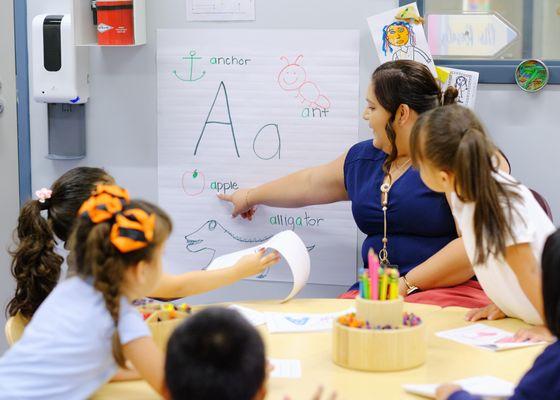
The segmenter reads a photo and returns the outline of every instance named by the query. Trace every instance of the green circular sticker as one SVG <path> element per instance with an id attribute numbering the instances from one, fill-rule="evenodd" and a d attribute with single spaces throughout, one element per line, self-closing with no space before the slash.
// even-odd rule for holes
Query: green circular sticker
<path id="1" fill-rule="evenodd" d="M 535 59 L 529 59 L 521 62 L 517 67 L 515 73 L 515 79 L 518 86 L 523 90 L 529 92 L 536 92 L 543 88 L 548 83 L 549 75 L 549 71 L 546 65 L 542 61 Z"/>

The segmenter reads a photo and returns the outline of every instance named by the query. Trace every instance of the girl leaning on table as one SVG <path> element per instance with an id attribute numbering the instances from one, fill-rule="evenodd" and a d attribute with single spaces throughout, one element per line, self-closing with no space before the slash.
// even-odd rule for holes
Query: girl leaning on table
<path id="1" fill-rule="evenodd" d="M 421 115 L 413 128 L 410 140 L 412 160 L 426 185 L 435 191 L 444 192 L 451 198 L 451 208 L 462 237 L 465 248 L 479 282 L 493 304 L 467 313 L 467 319 L 473 321 L 484 318 L 497 319 L 507 316 L 521 319 L 530 324 L 543 326 L 543 303 L 541 293 L 541 270 L 539 260 L 546 239 L 555 229 L 553 224 L 528 189 L 508 174 L 497 168 L 496 149 L 479 120 L 471 110 L 459 105 L 450 105 L 434 109 Z M 548 335 L 545 327 L 537 327 L 528 332 L 518 333 L 517 338 L 522 341 L 528 337 L 541 338 Z"/>
<path id="2" fill-rule="evenodd" d="M 522 379 L 516 388 L 510 400 L 555 400 L 560 399 L 560 342 L 556 342 L 547 347 L 544 351 L 535 361 L 532 367 Z M 544 313 L 546 325 L 555 338 L 560 337 L 560 292 L 558 288 L 560 284 L 560 229 L 550 236 L 545 243 L 542 259 L 542 292 L 544 303 Z M 436 394 L 437 400 L 482 400 L 482 398 L 470 394 L 457 385 L 447 384 L 439 387 Z"/>

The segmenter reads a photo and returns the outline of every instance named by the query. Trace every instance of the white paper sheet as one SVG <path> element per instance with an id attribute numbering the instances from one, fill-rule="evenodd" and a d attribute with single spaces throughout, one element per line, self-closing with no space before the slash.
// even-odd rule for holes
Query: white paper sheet
<path id="1" fill-rule="evenodd" d="M 479 72 L 437 66 L 449 73 L 447 80 L 442 83 L 442 91 L 444 91 L 450 86 L 454 86 L 458 91 L 457 103 L 458 103 L 473 109 L 475 108 L 475 104 L 478 82 L 479 76 Z"/>
<path id="2" fill-rule="evenodd" d="M 289 333 L 306 332 L 329 331 L 332 329 L 333 321 L 340 316 L 355 311 L 354 309 L 349 309 L 341 312 L 318 314 L 296 313 L 286 313 L 266 312 L 267 327 L 270 333 Z"/>
<path id="3" fill-rule="evenodd" d="M 234 304 L 227 307 L 229 308 L 238 311 L 246 320 L 254 326 L 262 325 L 266 323 L 266 318 L 264 313 L 255 310 L 250 308 Z"/>
<path id="4" fill-rule="evenodd" d="M 293 277 L 293 286 L 291 291 L 288 295 L 282 302 L 286 302 L 296 295 L 305 285 L 309 277 L 310 269 L 310 261 L 309 254 L 305 245 L 296 233 L 288 230 L 279 233 L 275 235 L 269 240 L 257 246 L 222 256 L 217 258 L 208 266 L 208 270 L 220 269 L 229 267 L 235 264 L 241 258 L 246 255 L 257 253 L 260 248 L 272 249 L 278 251 L 287 262 Z M 277 268 L 275 266 L 270 268 Z"/>
<path id="5" fill-rule="evenodd" d="M 186 0 L 187 14 L 187 21 L 248 21 L 255 20 L 255 0 Z"/>
<path id="6" fill-rule="evenodd" d="M 253 187 L 301 169 L 329 162 L 337 158 L 358 141 L 359 103 L 359 35 L 357 31 L 341 30 L 284 30 L 226 29 L 182 30 L 158 30 L 157 51 L 158 95 L 158 186 L 159 204 L 173 217 L 174 227 L 163 257 L 167 272 L 176 273 L 205 268 L 218 256 L 257 246 L 277 233 L 288 229 L 296 232 L 308 246 L 313 267 L 309 279 L 310 283 L 348 285 L 355 283 L 357 230 L 348 202 L 294 209 L 285 209 L 260 206 L 252 222 L 231 216 L 232 205 L 218 199 L 217 193 L 233 193 L 235 189 Z M 278 265 L 261 279 L 288 282 L 293 280 L 289 267 Z"/>
<path id="7" fill-rule="evenodd" d="M 532 342 L 528 341 L 522 342 L 513 342 L 513 334 L 504 330 L 479 323 L 464 327 L 445 331 L 437 332 L 436 336 L 479 348 L 494 351 L 499 351 L 532 346 L 536 345 L 545 344 L 545 342 Z"/>
<path id="8" fill-rule="evenodd" d="M 465 390 L 474 395 L 495 398 L 508 398 L 513 394 L 514 388 L 514 384 L 508 381 L 492 376 L 478 376 L 452 382 L 459 385 Z M 409 384 L 403 385 L 404 390 L 410 393 L 431 398 L 435 398 L 436 389 L 441 383 L 439 384 Z"/>
<path id="9" fill-rule="evenodd" d="M 301 378 L 301 364 L 300 360 L 296 359 L 279 359 L 271 358 L 267 360 L 274 366 L 274 368 L 271 373 L 270 378 L 282 378 L 297 379 Z"/>
<path id="10" fill-rule="evenodd" d="M 409 23 L 404 21 L 396 20 L 395 16 L 407 7 L 414 7 L 418 15 L 418 9 L 416 3 L 412 3 L 405 6 L 397 8 L 369 17 L 367 21 L 380 62 L 383 63 L 388 61 L 405 59 L 418 61 L 428 66 L 434 76 L 437 76 L 433 58 L 431 54 L 422 24 Z"/>

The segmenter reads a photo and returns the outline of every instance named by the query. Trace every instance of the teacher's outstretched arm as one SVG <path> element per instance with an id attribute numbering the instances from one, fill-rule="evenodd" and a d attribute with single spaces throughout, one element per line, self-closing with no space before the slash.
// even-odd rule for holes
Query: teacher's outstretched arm
<path id="1" fill-rule="evenodd" d="M 323 165 L 304 169 L 275 180 L 250 189 L 240 189 L 230 195 L 226 194 L 217 195 L 222 200 L 232 202 L 234 208 L 232 212 L 233 217 L 240 215 L 244 218 L 251 220 L 257 204 L 275 207 L 294 208 L 318 204 L 326 204 L 349 199 L 344 184 L 344 162 L 346 157 L 346 153 L 333 161 Z"/>

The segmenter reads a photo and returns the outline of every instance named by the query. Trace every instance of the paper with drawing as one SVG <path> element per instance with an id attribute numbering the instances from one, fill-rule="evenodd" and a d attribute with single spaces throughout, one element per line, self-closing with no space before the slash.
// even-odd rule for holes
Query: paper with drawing
<path id="1" fill-rule="evenodd" d="M 396 17 L 403 14 L 403 12 L 411 10 L 413 14 L 418 15 L 418 9 L 416 3 L 412 3 L 405 6 L 397 8 L 369 17 L 367 20 L 370 31 L 381 64 L 382 63 L 394 60 L 412 60 L 420 62 L 428 66 L 435 77 L 436 71 L 433 58 L 431 54 L 422 24 L 418 21 L 411 18 L 407 19 L 397 19 Z"/>

